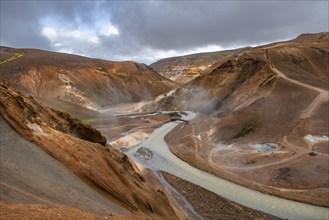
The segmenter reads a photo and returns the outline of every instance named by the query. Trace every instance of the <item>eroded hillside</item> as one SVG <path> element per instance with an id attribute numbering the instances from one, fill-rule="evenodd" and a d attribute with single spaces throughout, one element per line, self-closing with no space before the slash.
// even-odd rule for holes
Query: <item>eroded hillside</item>
<path id="1" fill-rule="evenodd" d="M 1 69 L 0 76 L 12 84 L 22 92 L 37 97 L 51 99 L 55 101 L 61 100 L 92 109 L 114 104 L 130 102 L 134 102 L 151 99 L 176 87 L 175 83 L 158 74 L 146 65 L 129 61 L 123 62 L 116 62 L 94 59 L 73 55 L 30 49 L 17 49 L 1 47 L 0 52 L 0 61 Z"/>
<path id="2" fill-rule="evenodd" d="M 224 57 L 231 54 L 235 52 L 235 50 L 230 50 L 226 51 L 212 52 L 205 53 L 195 54 L 177 57 L 173 57 L 160 60 L 150 65 L 150 67 L 163 76 L 183 85 L 189 82 L 204 73 L 206 69 L 207 69 L 214 64 Z"/>
<path id="3" fill-rule="evenodd" d="M 127 156 L 114 149 L 110 145 L 106 145 L 106 140 L 98 131 L 65 113 L 46 108 L 38 103 L 31 97 L 27 97 L 16 91 L 1 78 L 0 83 L 0 105 L 2 134 L 1 155 L 1 200 L 22 203 L 43 204 L 56 207 L 63 206 L 70 208 L 77 208 L 83 211 L 98 215 L 108 215 L 112 213 L 123 214 L 134 214 L 146 216 L 153 218 L 171 218 L 176 215 L 161 187 L 146 181 L 144 177 L 135 171 Z M 11 205 L 6 203 L 0 205 L 6 210 L 10 209 Z M 35 208 L 32 206 L 27 206 L 23 209 Z M 54 213 L 62 211 L 53 209 Z"/>
<path id="4" fill-rule="evenodd" d="M 207 114 L 197 119 L 189 126 L 180 125 L 167 136 L 167 140 L 171 145 L 171 149 L 176 155 L 189 162 L 195 166 L 244 185 L 263 191 L 288 198 L 324 206 L 328 205 L 327 192 L 322 188 L 328 188 L 328 144 L 329 98 L 328 89 L 329 85 L 328 62 L 329 54 L 328 45 L 329 41 L 328 32 L 310 35 L 303 35 L 291 41 L 276 43 L 255 48 L 250 48 L 235 54 L 223 60 L 207 74 L 200 76 L 171 94 L 160 98 L 156 101 L 145 105 L 144 109 L 185 110 L 196 110 Z M 302 196 L 298 190 L 305 190 Z"/>

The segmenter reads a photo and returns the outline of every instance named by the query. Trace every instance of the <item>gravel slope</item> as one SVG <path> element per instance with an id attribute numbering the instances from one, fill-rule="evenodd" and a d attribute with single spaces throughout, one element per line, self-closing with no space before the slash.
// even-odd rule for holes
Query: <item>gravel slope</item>
<path id="1" fill-rule="evenodd" d="M 29 142 L 24 139 L 9 126 L 2 116 L 0 116 L 0 138 L 1 142 L 0 147 L 0 199 L 15 202 L 36 204 L 40 203 L 57 206 L 75 207 L 96 214 L 107 214 L 114 213 L 127 214 L 128 212 L 123 208 L 111 202 L 93 189 L 73 174 L 63 165 L 41 150 L 38 146 L 33 143 Z"/>

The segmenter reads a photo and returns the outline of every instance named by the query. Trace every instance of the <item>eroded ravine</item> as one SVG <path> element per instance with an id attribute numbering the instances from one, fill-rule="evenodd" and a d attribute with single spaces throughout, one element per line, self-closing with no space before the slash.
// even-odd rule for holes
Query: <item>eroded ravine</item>
<path id="1" fill-rule="evenodd" d="M 259 192 L 222 179 L 193 167 L 175 156 L 170 150 L 163 138 L 174 128 L 178 125 L 177 122 L 170 122 L 155 130 L 149 138 L 126 152 L 130 157 L 138 163 L 149 169 L 165 171 L 204 188 L 228 199 L 250 208 L 257 210 L 283 218 L 288 219 L 327 219 L 329 215 L 329 209 L 288 200 L 264 194 Z M 183 116 L 183 119 L 191 120 L 198 115 L 189 111 L 188 116 Z"/>

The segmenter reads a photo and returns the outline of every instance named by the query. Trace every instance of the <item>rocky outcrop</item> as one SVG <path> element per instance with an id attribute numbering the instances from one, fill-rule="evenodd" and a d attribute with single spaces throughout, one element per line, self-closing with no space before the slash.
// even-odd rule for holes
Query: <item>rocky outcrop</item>
<path id="1" fill-rule="evenodd" d="M 20 92 L 16 92 L 10 85 L 3 80 L 1 80 L 1 114 L 9 120 L 15 121 L 16 124 L 19 117 L 22 121 L 21 126 L 24 128 L 32 130 L 39 130 L 41 133 L 41 129 L 40 125 L 46 126 L 56 130 L 82 139 L 88 141 L 105 145 L 106 141 L 105 137 L 97 130 L 92 127 L 88 124 L 82 123 L 78 118 L 72 118 L 69 114 L 62 112 L 48 109 L 37 102 L 36 102 L 32 96 L 28 97 L 24 97 Z"/>

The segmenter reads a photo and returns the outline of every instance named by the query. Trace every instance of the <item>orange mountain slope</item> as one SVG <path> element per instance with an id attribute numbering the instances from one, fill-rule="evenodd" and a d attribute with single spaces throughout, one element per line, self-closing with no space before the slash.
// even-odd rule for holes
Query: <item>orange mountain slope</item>
<path id="1" fill-rule="evenodd" d="M 181 84 L 185 84 L 196 78 L 204 73 L 206 69 L 207 69 L 214 64 L 219 60 L 230 54 L 234 53 L 237 50 L 228 50 L 224 51 L 201 53 L 182 56 L 166 58 L 158 61 L 150 65 L 150 67 L 160 74 L 176 82 Z"/>
<path id="2" fill-rule="evenodd" d="M 0 80 L 1 143 L 1 167 L 0 191 L 1 200 L 10 201 L 18 203 L 44 204 L 56 207 L 62 206 L 75 208 L 98 215 L 108 215 L 112 213 L 123 214 L 128 214 L 132 213 L 145 215 L 154 218 L 170 218 L 176 215 L 161 187 L 149 182 L 145 178 L 135 171 L 127 156 L 114 149 L 110 145 L 106 145 L 106 140 L 98 131 L 65 113 L 49 109 L 38 103 L 31 97 L 27 97 L 16 91 L 6 81 Z"/>
<path id="3" fill-rule="evenodd" d="M 158 74 L 146 65 L 129 61 L 121 62 L 115 62 L 89 58 L 73 55 L 45 51 L 32 49 L 19 49 L 0 47 L 0 76 L 22 92 L 27 95 L 32 95 L 36 97 L 67 101 L 82 106 L 93 109 L 103 106 L 127 102 L 135 102 L 154 98 L 158 95 L 169 91 L 177 86 L 175 83 Z"/>

